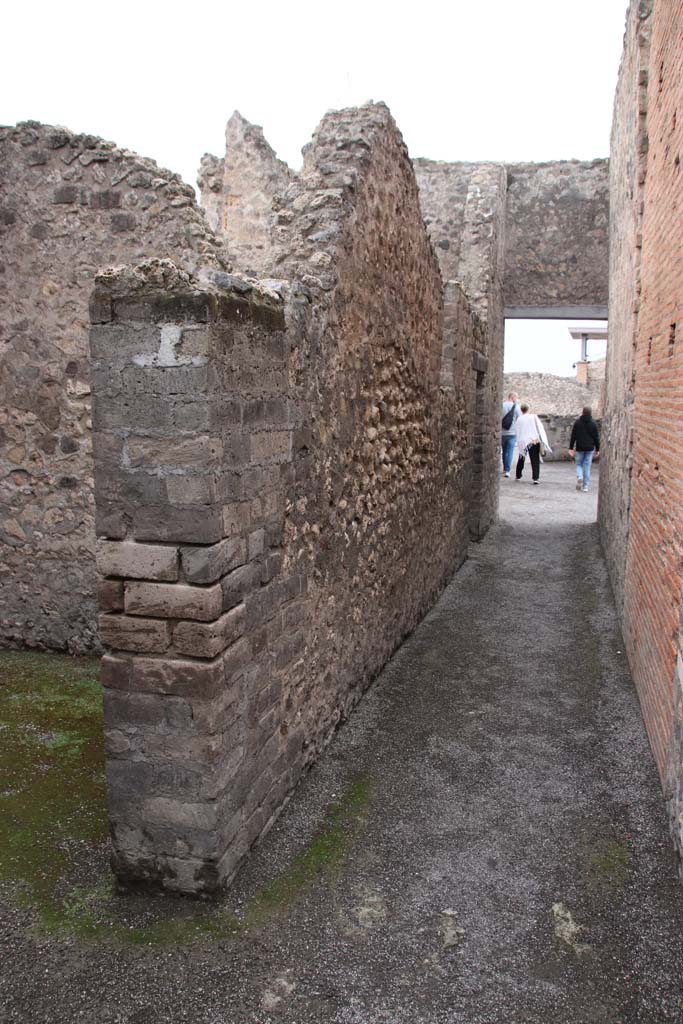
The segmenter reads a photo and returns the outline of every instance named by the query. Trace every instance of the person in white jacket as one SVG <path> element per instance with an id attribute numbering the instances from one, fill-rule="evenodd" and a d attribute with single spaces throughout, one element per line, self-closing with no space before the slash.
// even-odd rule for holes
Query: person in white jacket
<path id="1" fill-rule="evenodd" d="M 538 484 L 540 475 L 541 449 L 549 452 L 551 451 L 543 424 L 536 415 L 530 412 L 528 404 L 522 403 L 521 408 L 521 414 L 516 421 L 515 425 L 518 451 L 518 459 L 516 469 L 516 480 L 521 480 L 526 457 L 528 454 L 532 467 L 532 484 Z"/>

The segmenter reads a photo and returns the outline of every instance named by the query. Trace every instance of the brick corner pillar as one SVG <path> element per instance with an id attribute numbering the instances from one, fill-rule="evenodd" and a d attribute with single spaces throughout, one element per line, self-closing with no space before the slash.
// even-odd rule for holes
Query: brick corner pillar
<path id="1" fill-rule="evenodd" d="M 243 680 L 252 660 L 251 640 L 244 635 L 248 590 L 260 581 L 262 560 L 269 555 L 253 539 L 264 532 L 245 493 L 245 480 L 254 473 L 254 430 L 243 413 L 259 396 L 253 391 L 269 375 L 283 376 L 283 305 L 278 299 L 224 274 L 213 274 L 216 284 L 199 285 L 167 260 L 150 260 L 135 267 L 108 271 L 98 277 L 90 304 L 98 586 L 104 698 L 107 791 L 115 873 L 124 881 L 149 883 L 185 893 L 212 892 L 229 880 L 243 854 L 241 809 L 237 792 L 247 750 Z M 251 365 L 239 352 L 259 353 L 269 367 Z"/>

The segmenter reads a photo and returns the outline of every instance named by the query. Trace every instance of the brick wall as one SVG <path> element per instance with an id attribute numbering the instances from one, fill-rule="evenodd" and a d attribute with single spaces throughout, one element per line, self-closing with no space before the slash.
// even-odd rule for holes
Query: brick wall
<path id="1" fill-rule="evenodd" d="M 614 104 L 610 158 L 609 344 L 607 353 L 603 416 L 604 432 L 604 451 L 601 457 L 599 493 L 599 523 L 601 540 L 607 559 L 612 587 L 619 614 L 623 612 L 625 557 L 628 543 L 631 494 L 633 407 L 636 383 L 635 354 L 639 315 L 643 202 L 647 163 L 647 92 L 652 1 L 632 0 L 627 18 L 623 52 Z"/>
<path id="2" fill-rule="evenodd" d="M 680 341 L 683 306 L 683 264 L 681 250 L 683 183 L 680 171 L 681 135 L 678 113 L 683 107 L 683 55 L 679 43 L 683 29 L 682 0 L 659 0 L 630 4 L 614 126 L 615 171 L 622 167 L 623 176 L 614 180 L 612 272 L 614 277 L 607 374 L 607 408 L 611 448 L 600 495 L 601 530 L 618 598 L 623 595 L 623 627 L 626 649 L 670 810 L 672 831 L 679 858 L 683 852 L 683 679 L 681 633 L 681 588 L 683 572 L 683 467 L 677 426 L 683 407 L 683 352 Z M 616 514 L 625 497 L 630 499 L 622 516 Z"/>
<path id="3" fill-rule="evenodd" d="M 184 892 L 210 891 L 229 879 L 249 847 L 268 826 L 303 770 L 312 763 L 401 640 L 413 629 L 467 553 L 472 439 L 474 432 L 473 363 L 483 344 L 481 325 L 456 289 L 448 292 L 445 329 L 442 279 L 424 227 L 410 161 L 386 106 L 374 105 L 325 117 L 306 156 L 305 172 L 288 197 L 287 247 L 277 269 L 285 280 L 277 293 L 215 270 L 190 277 L 166 261 L 153 261 L 101 277 L 91 306 L 96 483 L 102 637 L 110 651 L 104 659 L 107 777 L 117 873 L 123 878 L 150 881 Z"/>
<path id="4" fill-rule="evenodd" d="M 649 144 L 643 222 L 641 288 L 635 367 L 636 376 L 630 528 L 624 592 L 624 632 L 629 659 L 639 691 L 650 739 L 670 800 L 680 852 L 683 764 L 680 731 L 674 728 L 674 708 L 680 709 L 680 675 L 675 671 L 680 652 L 681 583 L 683 559 L 683 466 L 677 425 L 683 410 L 683 264 L 679 239 L 683 228 L 683 177 L 679 168 L 683 146 L 678 112 L 683 110 L 683 55 L 679 43 L 683 26 L 683 3 L 679 0 L 654 4 L 647 103 Z"/>
<path id="5" fill-rule="evenodd" d="M 188 185 L 155 164 L 98 138 L 31 122 L 0 130 L 0 417 L 0 646 L 21 644 L 80 652 L 97 646 L 90 415 L 90 374 L 87 350 L 88 299 L 98 267 L 151 256 L 171 256 L 190 269 L 201 263 L 225 264 L 222 244 L 212 235 Z"/>

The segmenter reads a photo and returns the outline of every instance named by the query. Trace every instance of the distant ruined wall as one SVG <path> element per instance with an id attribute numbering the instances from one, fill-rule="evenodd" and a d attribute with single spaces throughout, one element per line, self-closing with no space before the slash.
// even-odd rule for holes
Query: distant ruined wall
<path id="1" fill-rule="evenodd" d="M 100 278 L 91 309 L 102 635 L 110 651 L 103 662 L 108 784 L 117 871 L 123 878 L 148 880 L 185 892 L 212 891 L 231 877 L 246 852 L 277 814 L 285 797 L 407 633 L 413 629 L 467 553 L 474 355 L 486 345 L 481 324 L 455 286 L 448 290 L 445 316 L 442 280 L 422 220 L 415 181 L 403 142 L 385 106 L 372 105 L 326 116 L 315 135 L 302 174 L 283 200 L 289 252 L 278 260 L 278 291 L 213 271 L 189 276 L 158 260 Z M 163 400 L 166 418 L 160 423 L 151 411 Z"/>
<path id="2" fill-rule="evenodd" d="M 606 366 L 604 418 L 604 452 L 601 458 L 599 501 L 599 521 L 601 541 L 605 552 L 618 613 L 623 615 L 625 556 L 628 544 L 631 490 L 634 398 L 636 385 L 636 347 L 640 306 L 642 229 L 648 146 L 647 109 L 652 0 L 632 0 L 627 17 L 623 52 L 614 106 L 611 140 L 610 171 L 610 266 L 609 341 Z"/>
<path id="3" fill-rule="evenodd" d="M 236 110 L 226 125 L 226 152 L 222 159 L 207 154 L 203 157 L 198 178 L 202 205 L 206 210 L 211 228 L 228 239 L 235 269 L 249 276 L 268 277 L 271 273 L 271 234 L 275 220 L 272 199 L 287 189 L 294 176 L 289 167 L 279 159 L 265 139 L 261 128 L 249 123 Z"/>
<path id="4" fill-rule="evenodd" d="M 609 160 L 600 159 L 588 162 L 566 161 L 539 164 L 521 163 L 507 165 L 507 207 L 505 275 L 505 307 L 607 307 L 608 293 L 609 168 Z"/>
<path id="5" fill-rule="evenodd" d="M 583 407 L 587 405 L 592 407 L 594 416 L 598 415 L 598 404 L 600 399 L 601 389 L 598 383 L 591 387 L 583 387 L 575 378 L 543 373 L 520 372 L 504 374 L 504 397 L 512 390 L 519 395 L 520 401 L 526 401 L 535 413 L 574 418 L 580 415 Z"/>
<path id="6" fill-rule="evenodd" d="M 592 388 L 582 387 L 576 379 L 541 373 L 510 373 L 504 375 L 503 393 L 505 398 L 510 391 L 517 392 L 520 400 L 529 404 L 532 411 L 538 414 L 544 424 L 552 452 L 546 457 L 547 461 L 571 461 L 568 451 L 572 427 L 584 406 L 590 405 L 602 431 L 599 409 L 601 398 L 601 388 L 599 384 Z"/>
<path id="7" fill-rule="evenodd" d="M 0 304 L 0 578 L 0 645 L 14 644 L 82 651 L 98 646 L 96 627 L 89 369 L 87 350 L 88 299 L 98 267 L 151 255 L 172 256 L 191 270 L 200 262 L 221 263 L 222 245 L 211 235 L 189 185 L 152 162 L 90 135 L 75 135 L 65 129 L 30 123 L 0 129 L 0 268 L 3 298 Z"/>

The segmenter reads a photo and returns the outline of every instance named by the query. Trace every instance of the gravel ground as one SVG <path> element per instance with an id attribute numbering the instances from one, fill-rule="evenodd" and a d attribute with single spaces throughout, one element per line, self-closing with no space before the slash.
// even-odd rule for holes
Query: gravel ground
<path id="1" fill-rule="evenodd" d="M 0 908 L 0 1019 L 3 1023 L 194 1024 L 514 1024 L 614 1024 L 683 1022 L 683 893 L 677 879 L 660 788 L 623 650 L 595 525 L 596 492 L 575 493 L 571 466 L 545 465 L 541 482 L 502 480 L 501 517 L 416 632 L 406 641 L 249 861 L 214 915 L 234 915 L 235 932 L 213 940 L 132 946 L 101 936 L 91 941 L 41 934 L 9 893 Z"/>

